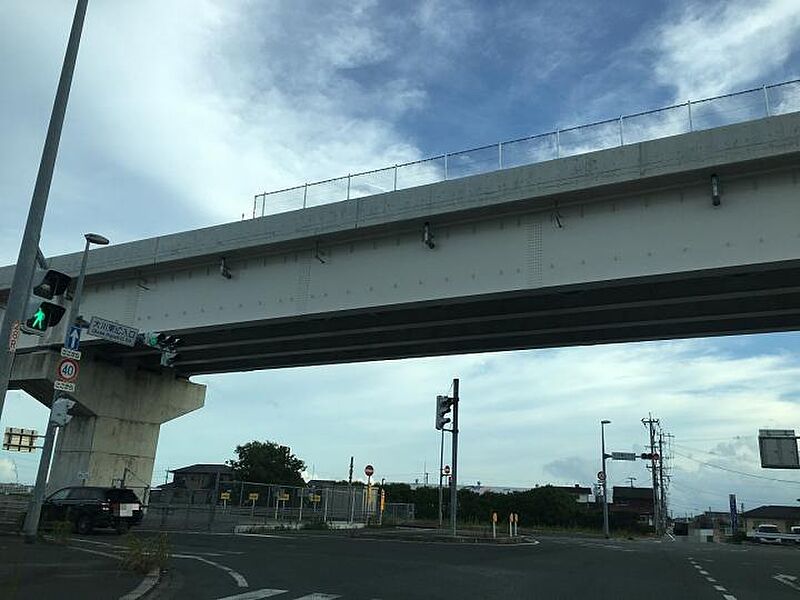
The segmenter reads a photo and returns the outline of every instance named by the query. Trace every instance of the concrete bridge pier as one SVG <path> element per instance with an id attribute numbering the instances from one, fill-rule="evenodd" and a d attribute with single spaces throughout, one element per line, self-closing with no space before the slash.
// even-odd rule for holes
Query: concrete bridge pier
<path id="1" fill-rule="evenodd" d="M 150 485 L 161 424 L 204 406 L 206 386 L 175 378 L 172 372 L 152 372 L 118 367 L 84 357 L 80 366 L 80 374 L 74 398 L 79 402 L 78 412 L 67 425 L 59 430 L 48 485 L 48 492 L 67 486 L 83 484 L 80 474 L 87 473 L 86 485 L 110 486 L 124 479 L 127 486 L 140 489 Z M 51 351 L 18 355 L 15 360 L 10 387 L 25 391 L 48 407 L 52 400 L 53 380 L 59 355 Z"/>

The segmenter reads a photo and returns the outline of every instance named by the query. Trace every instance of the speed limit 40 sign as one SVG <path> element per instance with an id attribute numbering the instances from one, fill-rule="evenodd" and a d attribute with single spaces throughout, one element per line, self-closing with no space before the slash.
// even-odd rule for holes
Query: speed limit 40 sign
<path id="1" fill-rule="evenodd" d="M 59 379 L 69 383 L 74 383 L 77 379 L 79 371 L 79 362 L 71 358 L 62 358 L 58 364 L 57 373 Z"/>

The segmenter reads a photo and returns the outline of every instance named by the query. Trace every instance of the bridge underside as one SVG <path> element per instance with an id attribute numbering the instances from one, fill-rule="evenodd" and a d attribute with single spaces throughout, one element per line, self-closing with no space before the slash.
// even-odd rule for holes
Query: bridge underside
<path id="1" fill-rule="evenodd" d="M 387 306 L 379 311 L 349 311 L 251 323 L 241 327 L 209 328 L 183 332 L 184 345 L 176 370 L 183 376 L 201 374 L 401 358 L 649 340 L 800 330 L 800 260 L 778 264 L 749 266 L 530 291 L 433 302 Z M 141 367 L 158 369 L 159 355 L 142 350 L 130 351 L 121 346 L 101 345 L 90 347 L 96 357 L 118 363 L 135 356 Z"/>

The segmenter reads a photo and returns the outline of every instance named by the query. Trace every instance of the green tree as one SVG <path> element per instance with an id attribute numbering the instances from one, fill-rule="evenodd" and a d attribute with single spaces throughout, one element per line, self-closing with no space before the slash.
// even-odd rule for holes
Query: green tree
<path id="1" fill-rule="evenodd" d="M 305 463 L 290 452 L 290 448 L 268 441 L 254 441 L 239 445 L 235 449 L 238 459 L 226 461 L 228 465 L 232 467 L 236 480 L 258 483 L 269 483 L 289 485 L 305 485 L 301 473 L 305 468 Z"/>

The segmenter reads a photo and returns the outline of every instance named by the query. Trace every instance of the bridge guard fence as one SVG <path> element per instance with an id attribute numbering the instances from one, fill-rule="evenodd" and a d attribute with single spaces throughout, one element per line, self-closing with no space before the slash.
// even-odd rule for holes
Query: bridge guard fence
<path id="1" fill-rule="evenodd" d="M 553 131 L 429 158 L 255 195 L 252 213 L 253 218 L 409 188 L 611 148 L 783 114 L 800 111 L 800 80 L 792 80 L 714 97 L 612 118 L 594 123 L 565 128 L 557 128 Z"/>

